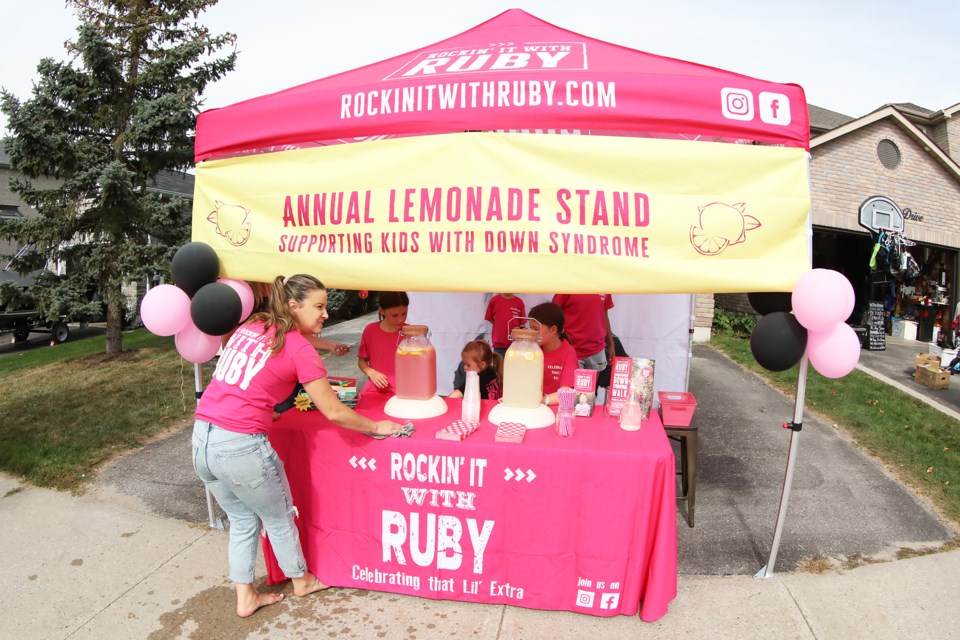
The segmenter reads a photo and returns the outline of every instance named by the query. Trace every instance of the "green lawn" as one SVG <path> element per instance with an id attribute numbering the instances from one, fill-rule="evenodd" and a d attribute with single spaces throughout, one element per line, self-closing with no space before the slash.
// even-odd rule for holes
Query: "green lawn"
<path id="1" fill-rule="evenodd" d="M 960 522 L 960 422 L 924 403 L 857 370 L 840 379 L 826 379 L 809 366 L 807 380 L 805 409 L 846 432 L 863 448 L 886 465 L 902 482 L 912 487 L 936 505 L 944 516 L 955 522 Z M 711 346 L 725 353 L 742 366 L 757 373 L 790 396 L 795 397 L 798 367 L 782 373 L 769 372 L 758 365 L 752 355 L 748 339 L 715 334 L 711 339 Z"/>
<path id="2" fill-rule="evenodd" d="M 142 329 L 123 333 L 124 353 L 112 358 L 106 358 L 104 337 L 91 338 L 49 347 L 43 347 L 0 358 L 0 383 L 4 391 L 0 407 L 0 469 L 40 486 L 76 490 L 111 456 L 141 446 L 156 434 L 181 426 L 192 419 L 195 404 L 193 366 L 180 358 L 173 345 L 173 339 L 157 337 Z"/>

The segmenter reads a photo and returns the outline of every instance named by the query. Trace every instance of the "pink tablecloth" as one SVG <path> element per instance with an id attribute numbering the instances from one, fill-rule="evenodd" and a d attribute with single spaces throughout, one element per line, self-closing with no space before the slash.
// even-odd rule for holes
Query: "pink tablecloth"
<path id="1" fill-rule="evenodd" d="M 677 548 L 674 457 L 655 411 L 639 432 L 624 432 L 598 408 L 594 418 L 577 418 L 575 436 L 561 439 L 552 428 L 530 430 L 521 444 L 494 442 L 495 427 L 484 418 L 494 403 L 484 402 L 481 428 L 462 442 L 435 439 L 435 432 L 460 417 L 460 400 L 447 400 L 450 410 L 442 417 L 413 421 L 417 432 L 411 437 L 380 440 L 331 425 L 317 412 L 288 411 L 275 424 L 269 439 L 284 462 L 298 512 L 301 540 L 310 570 L 328 584 L 435 598 L 578 612 L 601 616 L 639 614 L 647 622 L 665 616 L 677 586 Z M 357 410 L 373 419 L 382 419 L 386 395 L 366 394 Z M 285 580 L 266 542 L 265 551 L 270 583 Z"/>

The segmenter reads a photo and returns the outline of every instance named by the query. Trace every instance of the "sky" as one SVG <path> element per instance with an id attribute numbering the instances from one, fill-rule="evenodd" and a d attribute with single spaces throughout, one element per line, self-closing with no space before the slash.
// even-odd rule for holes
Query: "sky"
<path id="1" fill-rule="evenodd" d="M 392 57 L 458 34 L 510 8 L 520 8 L 558 26 L 599 39 L 651 53 L 700 63 L 771 81 L 798 84 L 804 88 L 808 103 L 857 118 L 889 103 L 910 102 L 935 111 L 960 103 L 960 45 L 954 28 L 960 23 L 960 3 L 955 0 L 915 0 L 911 3 L 886 0 L 807 0 L 803 2 L 776 2 L 769 0 L 656 0 L 526 0 L 469 2 L 424 0 L 355 0 L 335 3 L 312 0 L 222 0 L 200 19 L 216 33 L 229 31 L 238 35 L 238 60 L 235 70 L 206 90 L 203 109 L 221 107 Z M 29 99 L 38 61 L 45 57 L 67 60 L 64 42 L 76 36 L 77 19 L 62 0 L 24 0 L 6 5 L 3 14 L 6 27 L 0 41 L 0 86 L 23 100 Z M 0 130 L 6 127 L 6 118 L 0 113 Z"/>

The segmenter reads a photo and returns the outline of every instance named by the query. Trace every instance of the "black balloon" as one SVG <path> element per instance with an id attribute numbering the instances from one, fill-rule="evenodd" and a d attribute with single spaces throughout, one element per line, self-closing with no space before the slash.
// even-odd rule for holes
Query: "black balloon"
<path id="1" fill-rule="evenodd" d="M 199 289 L 205 285 L 216 281 L 219 274 L 219 261 L 216 253 L 212 247 L 202 242 L 190 242 L 180 247 L 175 254 L 172 261 L 172 276 L 175 284 L 192 298 Z"/>
<path id="2" fill-rule="evenodd" d="M 204 333 L 215 336 L 223 335 L 235 328 L 241 319 L 242 303 L 239 294 L 231 287 L 225 284 L 215 282 L 202 286 L 192 298 L 190 311 L 192 319 L 197 328 Z"/>
<path id="3" fill-rule="evenodd" d="M 807 331 L 792 314 L 780 310 L 760 317 L 751 335 L 750 344 L 752 353 L 759 364 L 767 370 L 778 372 L 787 370 L 797 364 L 805 351 L 807 340 Z"/>
<path id="4" fill-rule="evenodd" d="M 792 310 L 792 294 L 789 292 L 754 292 L 747 294 L 749 302 L 754 310 L 762 316 L 778 311 L 789 312 Z"/>

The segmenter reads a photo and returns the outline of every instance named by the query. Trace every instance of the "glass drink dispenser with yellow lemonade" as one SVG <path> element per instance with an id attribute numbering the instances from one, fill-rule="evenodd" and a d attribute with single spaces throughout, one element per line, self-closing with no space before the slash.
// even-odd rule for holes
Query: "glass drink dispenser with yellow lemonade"
<path id="1" fill-rule="evenodd" d="M 498 425 L 504 422 L 516 422 L 522 424 L 529 430 L 551 426 L 555 423 L 555 416 L 551 408 L 543 404 L 543 383 L 545 363 L 543 353 L 538 343 L 539 331 L 528 327 L 519 327 L 511 330 L 510 336 L 511 342 L 504 356 L 503 391 L 501 402 L 495 405 L 488 414 L 488 421 Z"/>
<path id="2" fill-rule="evenodd" d="M 512 341 L 504 356 L 504 386 L 502 402 L 509 406 L 521 408 L 536 408 L 541 404 L 543 393 L 544 360 L 542 351 L 537 343 L 538 331 L 534 329 L 514 328 L 511 332 Z"/>

